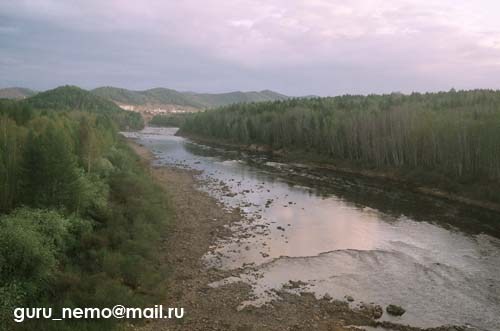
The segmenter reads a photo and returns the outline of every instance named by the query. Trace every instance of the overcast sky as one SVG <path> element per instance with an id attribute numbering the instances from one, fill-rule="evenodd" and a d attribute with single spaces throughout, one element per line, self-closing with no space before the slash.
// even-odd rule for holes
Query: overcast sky
<path id="1" fill-rule="evenodd" d="M 143 89 L 160 86 L 183 90 L 210 92 L 270 89 L 292 95 L 401 92 L 481 88 L 500 89 L 500 0 L 352 0 L 348 1 L 332 0 L 163 0 L 0 0 L 0 87 L 21 86 L 42 90 L 65 84 L 74 84 L 86 88 L 109 85 L 135 89 Z"/>

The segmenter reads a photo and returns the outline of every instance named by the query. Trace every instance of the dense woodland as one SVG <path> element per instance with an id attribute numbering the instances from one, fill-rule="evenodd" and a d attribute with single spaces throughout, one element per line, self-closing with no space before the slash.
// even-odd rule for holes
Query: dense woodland
<path id="1" fill-rule="evenodd" d="M 226 93 L 211 94 L 207 93 L 183 92 L 165 88 L 157 88 L 141 91 L 137 91 L 111 87 L 101 87 L 90 91 L 95 95 L 124 104 L 141 105 L 152 104 L 150 105 L 171 104 L 185 106 L 201 109 L 223 106 L 235 103 L 254 102 L 288 99 L 288 97 L 279 93 L 267 90 L 256 92 L 244 92 L 238 91 Z"/>
<path id="2" fill-rule="evenodd" d="M 144 125 L 143 119 L 139 113 L 134 112 L 124 111 L 114 103 L 109 100 L 95 95 L 90 92 L 75 86 L 64 86 L 37 94 L 20 102 L 19 105 L 27 105 L 36 110 L 55 111 L 78 111 L 98 113 L 105 115 L 116 123 L 122 130 L 135 129 L 141 129 Z"/>
<path id="3" fill-rule="evenodd" d="M 184 123 L 185 119 L 192 115 L 190 114 L 192 113 L 178 113 L 180 114 L 155 115 L 148 124 L 152 126 L 165 127 L 181 127 Z"/>
<path id="4" fill-rule="evenodd" d="M 162 291 L 157 248 L 171 216 L 163 192 L 144 170 L 140 161 L 118 133 L 119 127 L 141 127 L 136 116 L 117 109 L 101 109 L 99 103 L 103 100 L 90 98 L 85 92 L 71 87 L 23 101 L 0 100 L 0 330 L 22 329 L 59 330 L 112 330 L 117 320 L 72 321 L 68 320 L 57 322 L 29 321 L 19 324 L 12 322 L 12 308 L 17 307 L 59 307 L 111 307 L 116 304 L 139 306 L 151 304 Z"/>
<path id="5" fill-rule="evenodd" d="M 352 95 L 324 98 L 294 99 L 283 101 L 233 105 L 196 114 L 186 120 L 181 128 L 181 133 L 238 144 L 259 144 L 296 155 L 303 160 L 314 160 L 358 168 L 389 172 L 410 178 L 418 183 L 433 186 L 483 199 L 500 202 L 500 92 L 487 90 L 451 92 L 405 95 L 399 94 L 362 96 Z"/>

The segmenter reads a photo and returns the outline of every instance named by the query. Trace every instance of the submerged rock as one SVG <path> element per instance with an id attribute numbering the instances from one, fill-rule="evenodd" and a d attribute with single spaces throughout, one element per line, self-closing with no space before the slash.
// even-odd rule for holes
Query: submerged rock
<path id="1" fill-rule="evenodd" d="M 405 309 L 400 306 L 399 306 L 391 304 L 386 307 L 386 309 L 387 313 L 394 316 L 400 316 L 404 314 L 406 312 Z"/>

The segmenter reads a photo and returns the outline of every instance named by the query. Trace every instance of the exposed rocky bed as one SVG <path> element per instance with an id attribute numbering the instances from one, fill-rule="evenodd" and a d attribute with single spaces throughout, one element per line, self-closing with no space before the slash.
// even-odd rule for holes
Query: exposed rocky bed
<path id="1" fill-rule="evenodd" d="M 241 222 L 243 216 L 239 207 L 229 210 L 214 198 L 198 189 L 201 184 L 194 171 L 172 167 L 152 167 L 151 172 L 159 184 L 163 185 L 168 193 L 175 210 L 175 221 L 170 230 L 170 235 L 161 250 L 165 252 L 164 263 L 171 267 L 169 274 L 165 275 L 168 280 L 167 290 L 163 302 L 151 304 L 162 304 L 166 307 L 184 307 L 186 316 L 179 320 L 146 320 L 144 324 L 129 326 L 133 329 L 144 330 L 333 330 L 363 330 L 363 326 L 380 327 L 391 330 L 406 331 L 419 331 L 425 329 L 378 321 L 381 316 L 388 313 L 385 307 L 363 303 L 354 308 L 349 305 L 354 299 L 348 295 L 342 300 L 335 300 L 327 295 L 320 299 L 303 289 L 307 284 L 299 281 L 291 281 L 275 292 L 277 299 L 260 307 L 247 306 L 239 310 L 240 302 L 251 299 L 251 287 L 241 281 L 217 287 L 208 285 L 232 276 L 237 276 L 251 265 L 231 270 L 221 270 L 215 267 L 209 268 L 203 261 L 203 257 L 219 243 L 233 234 L 231 225 Z M 149 167 L 154 157 L 149 150 L 132 142 L 131 145 Z M 445 326 L 425 330 L 442 331 L 452 331 L 465 330 L 460 327 Z M 222 194 L 232 194 L 228 189 L 221 186 Z"/>

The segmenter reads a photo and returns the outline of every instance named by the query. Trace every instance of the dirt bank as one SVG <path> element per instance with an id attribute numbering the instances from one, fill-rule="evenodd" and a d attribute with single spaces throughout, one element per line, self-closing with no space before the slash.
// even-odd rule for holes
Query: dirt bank
<path id="1" fill-rule="evenodd" d="M 201 258 L 219 238 L 230 235 L 227 225 L 242 218 L 239 210 L 225 211 L 215 199 L 197 189 L 202 183 L 197 180 L 194 172 L 170 167 L 150 167 L 153 155 L 145 148 L 131 141 L 131 145 L 142 158 L 159 184 L 165 186 L 171 202 L 175 208 L 175 221 L 164 247 L 165 256 L 164 261 L 170 268 L 169 274 L 164 276 L 168 278 L 168 290 L 162 302 L 151 304 L 162 304 L 166 307 L 184 307 L 186 316 L 180 320 L 150 320 L 144 325 L 132 327 L 137 330 L 308 330 L 361 330 L 350 325 L 380 325 L 371 316 L 374 308 L 354 310 L 349 308 L 347 301 L 335 301 L 328 297 L 318 300 L 312 294 L 306 293 L 295 295 L 282 291 L 277 293 L 282 299 L 260 308 L 252 307 L 237 311 L 237 306 L 251 295 L 249 286 L 240 282 L 216 288 L 207 285 L 232 275 L 237 276 L 242 270 L 223 271 L 204 268 Z M 413 331 L 422 329 L 393 325 L 396 330 Z M 446 328 L 433 330 L 456 330 Z M 290 287 L 296 286 L 291 282 Z"/>

